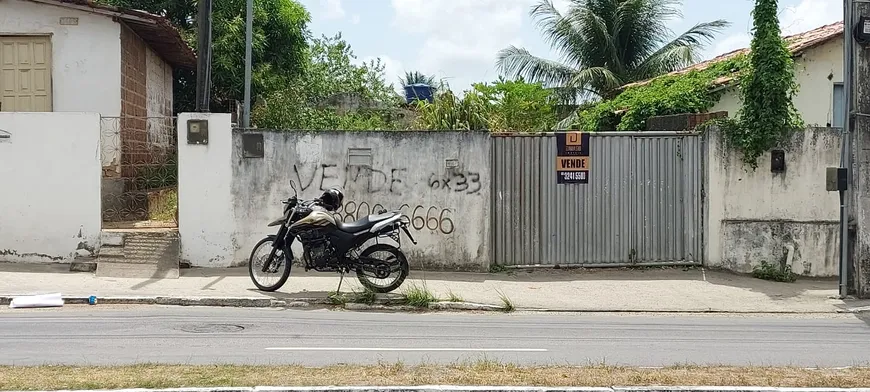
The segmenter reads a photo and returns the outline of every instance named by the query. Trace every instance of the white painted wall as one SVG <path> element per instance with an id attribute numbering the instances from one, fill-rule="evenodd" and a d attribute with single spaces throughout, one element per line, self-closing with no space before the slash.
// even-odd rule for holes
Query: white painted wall
<path id="1" fill-rule="evenodd" d="M 150 139 L 153 144 L 164 146 L 169 146 L 173 123 L 166 118 L 172 115 L 173 105 L 173 68 L 153 50 L 146 46 L 146 114 L 150 119 L 147 124 Z"/>
<path id="2" fill-rule="evenodd" d="M 19 0 L 2 0 L 0 16 L 0 34 L 51 34 L 52 56 L 52 103 L 54 112 L 95 112 L 108 117 L 119 116 L 121 108 L 121 61 L 120 24 L 113 21 L 110 17 L 71 9 Z M 102 133 L 104 151 L 102 160 L 104 167 L 118 162 L 120 139 L 113 134 L 118 125 L 105 120 Z M 59 25 L 60 17 L 79 17 L 79 25 Z"/>
<path id="3" fill-rule="evenodd" d="M 107 16 L 99 15 L 71 9 L 19 0 L 3 0 L 0 15 L 0 34 L 52 34 L 52 80 L 53 108 L 55 112 L 96 112 L 106 116 L 119 116 L 121 106 L 121 70 L 120 25 Z M 78 26 L 59 25 L 60 17 L 79 17 Z"/>
<path id="4" fill-rule="evenodd" d="M 843 83 L 843 39 L 839 38 L 805 51 L 801 57 L 795 59 L 795 76 L 799 89 L 794 99 L 795 106 L 808 126 L 826 126 L 833 121 L 833 83 Z M 732 87 L 725 91 L 717 104 L 712 107 L 708 112 L 727 111 L 731 117 L 735 116 L 742 104 L 737 87 Z"/>
<path id="5" fill-rule="evenodd" d="M 707 212 L 705 246 L 707 265 L 748 273 L 761 261 L 776 262 L 786 259 L 796 273 L 811 276 L 838 276 L 839 200 L 836 192 L 827 192 L 825 188 L 826 167 L 839 166 L 840 129 L 824 128 L 809 128 L 804 131 L 796 133 L 790 142 L 783 146 L 786 153 L 786 173 L 774 173 L 770 172 L 770 153 L 763 155 L 756 170 L 751 172 L 742 164 L 740 154 L 723 143 L 718 130 L 710 130 L 707 139 L 707 188 L 705 206 Z"/>
<path id="6" fill-rule="evenodd" d="M 178 120 L 178 131 L 179 233 L 181 240 L 181 259 L 195 266 L 210 267 L 225 267 L 231 265 L 234 249 L 235 225 L 231 184 L 233 144 L 230 114 L 181 113 Z M 191 119 L 207 119 L 209 126 L 209 140 L 207 145 L 192 145 L 187 143 L 187 121 Z"/>
<path id="7" fill-rule="evenodd" d="M 0 178 L 2 182 L 0 189 L 0 261 L 19 262 L 69 262 L 76 254 L 77 249 L 97 249 L 101 227 L 100 182 L 100 118 L 98 113 L 10 113 L 0 113 L 0 128 L 12 134 L 10 139 L 0 139 Z M 83 255 L 91 252 L 81 250 Z"/>

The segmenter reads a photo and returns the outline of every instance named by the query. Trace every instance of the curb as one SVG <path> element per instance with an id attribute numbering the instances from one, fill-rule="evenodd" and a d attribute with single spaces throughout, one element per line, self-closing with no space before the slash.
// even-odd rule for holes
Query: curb
<path id="1" fill-rule="evenodd" d="M 402 312 L 437 311 L 458 311 L 505 312 L 504 308 L 495 305 L 465 302 L 434 302 L 425 307 L 416 307 L 399 304 L 396 300 L 380 299 L 371 304 L 349 302 L 339 305 L 332 302 L 327 298 L 295 298 L 286 300 L 258 297 L 180 297 L 158 296 L 110 296 L 97 298 L 98 304 L 115 305 L 154 305 L 257 308 L 306 308 L 315 306 L 326 307 L 338 307 L 351 311 L 395 311 Z M 657 314 L 728 314 L 751 315 L 799 315 L 822 314 L 859 314 L 870 313 L 870 307 L 864 307 L 826 311 L 764 311 L 718 310 L 712 309 L 676 310 L 622 309 L 570 309 L 524 308 L 518 307 L 513 311 L 547 313 L 617 313 L 634 314 L 638 313 Z M 76 305 L 89 304 L 89 298 L 84 296 L 62 296 L 65 304 Z M 15 295 L 0 295 L 0 306 L 8 306 Z"/>
<path id="2" fill-rule="evenodd" d="M 184 388 L 162 389 L 127 389 L 105 390 L 81 390 L 77 392 L 483 392 L 487 391 L 498 392 L 870 392 L 870 388 L 816 388 L 742 387 L 722 386 L 700 387 L 680 386 L 664 387 L 530 387 L 472 386 L 411 386 L 407 387 L 389 386 L 375 386 L 365 387 L 351 386 L 347 387 L 246 387 Z M 32 392 L 68 392 L 66 391 L 28 391 Z"/>

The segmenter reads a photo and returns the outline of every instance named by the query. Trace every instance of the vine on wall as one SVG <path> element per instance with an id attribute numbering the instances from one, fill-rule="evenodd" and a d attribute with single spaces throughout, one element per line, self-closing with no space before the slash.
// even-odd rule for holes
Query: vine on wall
<path id="1" fill-rule="evenodd" d="M 717 79 L 737 74 L 746 66 L 746 58 L 743 54 L 714 64 L 702 70 L 694 70 L 682 75 L 666 75 L 652 80 L 646 84 L 628 88 L 612 100 L 601 102 L 581 112 L 575 127 L 588 132 L 611 130 L 628 131 L 645 129 L 646 120 L 650 117 L 676 114 L 705 112 L 718 102 L 723 91 L 711 92 Z"/>
<path id="2" fill-rule="evenodd" d="M 803 122 L 793 103 L 793 98 L 799 88 L 794 79 L 794 61 L 785 41 L 782 37 L 777 16 L 777 0 L 757 0 L 753 13 L 753 36 L 747 71 L 740 77 L 740 87 L 742 102 L 742 107 L 735 119 L 719 121 L 728 144 L 742 151 L 744 163 L 754 170 L 757 166 L 757 158 L 784 140 L 795 130 L 803 127 Z"/>

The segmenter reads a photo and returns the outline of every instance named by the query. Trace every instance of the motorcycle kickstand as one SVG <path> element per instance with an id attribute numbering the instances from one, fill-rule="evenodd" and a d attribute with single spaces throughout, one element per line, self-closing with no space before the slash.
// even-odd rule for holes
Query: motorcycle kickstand
<path id="1" fill-rule="evenodd" d="M 343 270 L 340 275 L 340 279 L 336 293 L 340 293 L 340 288 L 343 281 L 344 274 Z"/>

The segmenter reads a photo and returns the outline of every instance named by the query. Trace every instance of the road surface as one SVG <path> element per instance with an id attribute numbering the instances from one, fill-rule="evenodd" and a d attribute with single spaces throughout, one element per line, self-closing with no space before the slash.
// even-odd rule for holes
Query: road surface
<path id="1" fill-rule="evenodd" d="M 76 364 L 81 365 L 111 365 L 150 362 L 181 364 L 300 364 L 314 366 L 345 363 L 364 364 L 401 361 L 405 363 L 450 363 L 486 358 L 526 365 L 567 364 L 582 365 L 603 363 L 636 366 L 664 366 L 677 364 L 738 365 L 851 366 L 866 364 L 870 350 L 870 325 L 857 317 L 844 315 L 802 317 L 538 314 L 431 314 L 363 313 L 322 310 L 308 311 L 269 309 L 207 308 L 139 306 L 135 307 L 98 307 L 48 310 L 0 310 L 0 365 Z"/>

